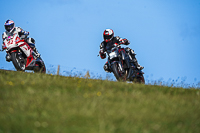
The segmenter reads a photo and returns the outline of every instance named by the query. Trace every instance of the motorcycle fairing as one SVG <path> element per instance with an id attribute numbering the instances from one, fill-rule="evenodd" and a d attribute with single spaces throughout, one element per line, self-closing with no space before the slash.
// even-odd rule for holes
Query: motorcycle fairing
<path id="1" fill-rule="evenodd" d="M 118 57 L 118 55 L 117 51 L 112 51 L 114 52 L 109 53 L 109 59 L 111 60 Z"/>
<path id="2" fill-rule="evenodd" d="M 5 50 L 8 51 L 13 48 L 16 48 L 17 47 L 16 43 L 16 39 L 18 39 L 18 36 L 16 35 L 12 36 L 10 36 L 4 40 L 3 45 L 3 49 L 7 49 Z"/>
<path id="3" fill-rule="evenodd" d="M 32 50 L 28 44 L 24 42 L 21 42 L 17 44 L 19 47 L 27 57 L 27 58 L 31 58 L 32 54 L 31 56 Z"/>

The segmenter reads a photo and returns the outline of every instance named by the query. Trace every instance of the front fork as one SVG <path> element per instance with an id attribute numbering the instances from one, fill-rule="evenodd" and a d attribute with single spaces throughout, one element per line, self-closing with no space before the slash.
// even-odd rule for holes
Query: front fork
<path id="1" fill-rule="evenodd" d="M 119 58 L 121 58 L 119 62 L 118 60 L 119 70 L 120 72 L 125 73 L 124 67 L 123 63 L 124 65 L 124 61 L 127 65 L 128 70 L 130 67 L 129 61 L 127 57 L 126 56 L 124 51 L 120 51 L 120 53 L 121 57 Z M 109 68 L 115 61 L 111 63 L 108 59 Z"/>
<path id="2" fill-rule="evenodd" d="M 128 70 L 130 68 L 130 64 L 128 58 L 125 53 L 124 51 L 121 51 L 122 65 L 124 61 L 125 62 L 127 66 Z M 123 67 L 121 68 L 124 69 Z M 122 70 L 124 71 L 126 70 Z"/>
<path id="3" fill-rule="evenodd" d="M 118 63 L 119 67 L 119 70 L 123 73 L 124 72 L 124 68 L 123 67 L 122 62 L 120 62 Z"/>

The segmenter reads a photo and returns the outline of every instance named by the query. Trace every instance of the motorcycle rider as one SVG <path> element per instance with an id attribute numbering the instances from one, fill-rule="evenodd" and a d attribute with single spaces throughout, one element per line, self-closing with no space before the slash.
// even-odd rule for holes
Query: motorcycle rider
<path id="1" fill-rule="evenodd" d="M 35 40 L 32 38 L 28 37 L 29 33 L 30 32 L 25 31 L 21 28 L 19 27 L 15 27 L 15 25 L 14 21 L 10 20 L 7 20 L 4 25 L 5 26 L 5 30 L 6 30 L 2 35 L 3 42 L 7 37 L 12 36 L 16 33 L 20 35 L 19 36 L 22 40 L 23 38 L 28 45 L 29 43 L 29 45 L 32 49 L 34 52 L 36 57 L 40 57 L 40 55 L 37 50 L 35 46 Z M 10 55 L 7 54 L 6 57 L 6 61 L 8 61 L 9 62 L 11 58 L 10 59 Z"/>
<path id="2" fill-rule="evenodd" d="M 114 38 L 114 33 L 112 29 L 106 29 L 105 31 L 104 29 L 103 36 L 104 40 L 100 45 L 100 49 L 99 53 L 101 58 L 102 59 L 106 58 L 106 52 L 109 53 L 111 52 L 111 49 L 117 45 L 122 45 L 120 44 L 128 45 L 130 44 L 129 40 L 120 38 L 119 36 L 115 36 Z M 141 66 L 138 62 L 135 56 L 136 55 L 133 50 L 129 48 L 125 48 L 126 53 L 131 56 L 128 57 L 130 58 L 130 62 L 133 62 L 134 66 L 135 65 L 138 70 L 142 70 L 144 67 Z M 110 72 L 108 65 L 108 62 L 106 62 L 104 66 L 104 70 L 107 72 Z"/>

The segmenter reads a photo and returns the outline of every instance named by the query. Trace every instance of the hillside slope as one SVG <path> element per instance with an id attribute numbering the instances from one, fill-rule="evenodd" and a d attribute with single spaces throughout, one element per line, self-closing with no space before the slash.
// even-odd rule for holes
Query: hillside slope
<path id="1" fill-rule="evenodd" d="M 69 132 L 88 133 L 120 133 L 124 132 L 145 133 L 143 132 L 150 133 L 160 132 L 167 133 L 178 132 L 182 133 L 195 132 L 200 132 L 200 90 L 176 88 L 128 83 L 108 81 L 104 80 L 96 80 L 70 77 L 66 77 L 33 73 L 29 73 L 6 71 L 0 71 L 0 133 L 5 133 L 9 132 L 14 133 L 65 133 Z"/>

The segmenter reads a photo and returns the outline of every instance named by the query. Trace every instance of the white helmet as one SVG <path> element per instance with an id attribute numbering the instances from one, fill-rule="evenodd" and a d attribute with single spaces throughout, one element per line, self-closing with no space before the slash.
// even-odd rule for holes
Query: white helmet
<path id="1" fill-rule="evenodd" d="M 5 30 L 10 33 L 12 32 L 15 27 L 15 25 L 14 21 L 10 20 L 7 20 L 4 25 L 5 26 Z"/>

